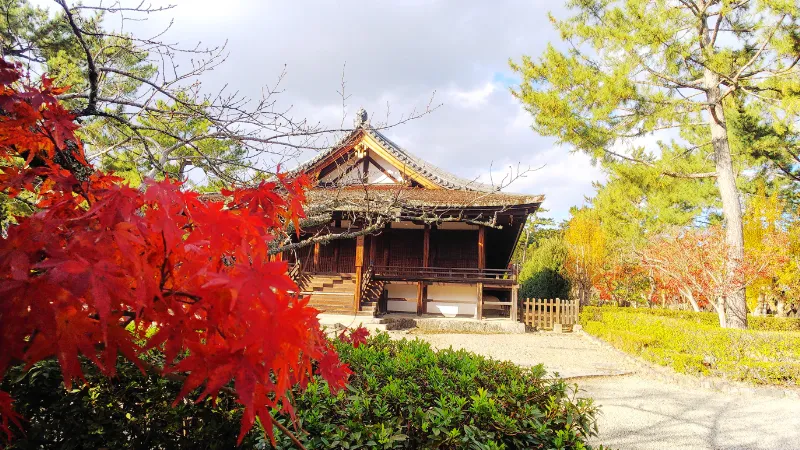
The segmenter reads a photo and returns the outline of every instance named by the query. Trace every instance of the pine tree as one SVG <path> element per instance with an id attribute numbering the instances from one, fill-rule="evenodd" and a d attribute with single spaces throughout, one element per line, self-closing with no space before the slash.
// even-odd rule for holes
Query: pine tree
<path id="1" fill-rule="evenodd" d="M 780 108 L 793 113 L 798 101 L 784 98 L 796 94 L 796 79 L 800 71 L 800 6 L 796 2 L 776 0 L 746 2 L 719 0 L 570 0 L 567 5 L 575 14 L 563 21 L 550 17 L 562 38 L 570 44 L 569 50 L 561 51 L 550 45 L 537 61 L 527 56 L 511 67 L 522 76 L 522 83 L 512 91 L 533 116 L 535 130 L 604 160 L 627 160 L 656 168 L 664 175 L 685 178 L 715 178 L 719 189 L 729 251 L 728 270 L 734 273 L 744 257 L 741 204 L 725 112 L 735 103 L 771 102 L 760 111 L 773 113 Z M 744 288 L 727 294 L 725 305 L 728 327 L 746 328 L 747 310 Z M 683 172 L 682 157 L 706 149 L 712 154 L 713 170 L 705 172 Z M 659 157 L 657 148 L 647 153 L 638 139 L 656 135 L 671 140 L 670 148 L 683 148 L 669 157 Z M 705 136 L 701 143 L 695 145 L 692 138 Z"/>

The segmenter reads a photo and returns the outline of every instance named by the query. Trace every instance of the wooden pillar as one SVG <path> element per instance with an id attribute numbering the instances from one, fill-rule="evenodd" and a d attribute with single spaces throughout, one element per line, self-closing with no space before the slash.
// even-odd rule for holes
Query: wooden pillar
<path id="1" fill-rule="evenodd" d="M 423 267 L 425 268 L 429 267 L 430 240 L 430 236 L 431 230 L 430 225 L 425 225 L 424 233 L 423 248 Z"/>
<path id="2" fill-rule="evenodd" d="M 334 245 L 333 264 L 333 271 L 335 272 L 339 272 L 339 253 L 342 240 L 336 240 L 336 241 L 328 245 Z"/>
<path id="3" fill-rule="evenodd" d="M 483 283 L 477 283 L 477 299 L 476 306 L 475 319 L 479 320 L 483 320 Z"/>
<path id="4" fill-rule="evenodd" d="M 376 262 L 376 257 L 377 245 L 379 237 L 378 235 L 370 235 L 369 250 L 369 260 L 368 264 L 373 266 Z"/>
<path id="5" fill-rule="evenodd" d="M 356 238 L 355 265 L 355 276 L 354 303 L 354 313 L 360 310 L 362 284 L 364 259 L 364 242 L 365 236 L 361 235 Z"/>
<path id="6" fill-rule="evenodd" d="M 384 266 L 388 266 L 389 262 L 389 251 L 391 238 L 390 229 L 384 229 L 383 236 L 384 245 L 383 249 L 382 264 Z"/>
<path id="7" fill-rule="evenodd" d="M 424 282 L 420 281 L 417 284 L 417 315 L 422 315 L 425 311 L 425 299 L 426 295 L 427 287 Z"/>
<path id="8" fill-rule="evenodd" d="M 486 269 L 485 252 L 485 226 L 481 225 L 480 224 L 478 232 L 478 269 Z M 479 320 L 483 320 L 483 283 L 477 283 L 477 304 L 475 318 Z"/>
<path id="9" fill-rule="evenodd" d="M 514 284 L 511 290 L 511 306 L 510 317 L 512 321 L 518 321 L 518 285 Z"/>
<path id="10" fill-rule="evenodd" d="M 480 224 L 478 232 L 478 269 L 486 269 L 485 248 L 485 226 L 481 225 Z"/>
<path id="11" fill-rule="evenodd" d="M 319 267 L 320 251 L 320 245 L 319 241 L 314 243 L 313 258 L 313 272 L 317 272 Z"/>

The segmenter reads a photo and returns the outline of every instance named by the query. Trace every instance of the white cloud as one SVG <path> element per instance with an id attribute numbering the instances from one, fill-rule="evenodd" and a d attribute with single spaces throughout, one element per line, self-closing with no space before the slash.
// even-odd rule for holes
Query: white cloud
<path id="1" fill-rule="evenodd" d="M 506 89 L 516 81 L 508 66 L 508 59 L 539 55 L 550 40 L 558 45 L 559 38 L 548 22 L 548 9 L 559 15 L 563 8 L 546 1 L 509 0 L 500 7 L 491 2 L 453 0 L 400 2 L 366 2 L 359 0 L 302 3 L 289 0 L 246 0 L 223 2 L 208 0 L 153 0 L 154 7 L 170 2 L 178 4 L 173 11 L 148 15 L 148 22 L 126 22 L 126 30 L 146 38 L 163 30 L 174 17 L 174 24 L 161 39 L 191 48 L 199 41 L 205 46 L 227 45 L 229 55 L 224 65 L 202 76 L 203 86 L 210 94 L 223 86 L 250 97 L 260 97 L 264 84 L 272 85 L 280 73 L 287 70 L 276 110 L 290 108 L 291 117 L 338 128 L 342 121 L 342 99 L 338 93 L 344 67 L 347 95 L 345 125 L 351 125 L 354 112 L 363 105 L 374 121 L 386 121 L 387 102 L 391 121 L 425 108 L 433 91 L 438 92 L 432 104 L 444 103 L 434 113 L 386 131 L 395 142 L 430 162 L 466 178 L 485 177 L 492 168 L 520 164 L 536 167 L 546 162 L 546 167 L 509 187 L 513 191 L 547 195 L 546 205 L 556 217 L 563 218 L 571 205 L 581 204 L 585 195 L 592 195 L 591 182 L 603 177 L 584 155 L 573 155 L 529 129 L 532 119 Z M 314 154 L 305 152 L 290 161 L 278 156 L 263 163 L 291 165 Z M 125 5 L 137 5 L 139 0 L 122 0 Z M 109 27 L 119 23 L 109 19 Z M 94 5 L 100 0 L 85 0 Z"/>
<path id="2" fill-rule="evenodd" d="M 454 101 L 456 105 L 465 108 L 477 108 L 485 105 L 488 101 L 490 96 L 497 91 L 497 83 L 487 82 L 482 86 L 471 90 L 461 91 L 463 90 L 454 89 L 448 92 L 448 97 Z"/>
<path id="3" fill-rule="evenodd" d="M 552 147 L 546 150 L 533 154 L 530 158 L 519 163 L 507 161 L 492 171 L 491 180 L 489 175 L 485 174 L 480 177 L 481 181 L 486 182 L 492 181 L 497 184 L 510 174 L 518 173 L 519 169 L 532 169 L 523 177 L 517 178 L 504 191 L 545 195 L 545 201 L 541 207 L 550 211 L 548 215 L 559 221 L 568 218 L 570 207 L 584 205 L 586 197 L 591 197 L 594 191 L 592 183 L 605 181 L 606 177 L 601 168 L 592 164 L 590 157 L 583 153 L 570 152 L 563 147 Z"/>
<path id="4" fill-rule="evenodd" d="M 507 126 L 507 131 L 511 132 L 515 131 L 522 130 L 530 131 L 533 120 L 530 113 L 524 109 L 520 104 L 518 107 L 516 113 L 514 116 L 513 120 L 511 120 Z"/>

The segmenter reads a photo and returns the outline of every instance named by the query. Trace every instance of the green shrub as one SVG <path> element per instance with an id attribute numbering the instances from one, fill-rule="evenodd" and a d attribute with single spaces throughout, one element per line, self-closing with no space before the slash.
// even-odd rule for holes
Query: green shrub
<path id="1" fill-rule="evenodd" d="M 564 275 L 563 264 L 566 254 L 566 249 L 562 236 L 555 236 L 545 239 L 528 249 L 529 257 L 522 267 L 519 274 L 520 286 L 520 297 L 525 298 L 568 298 L 570 286 L 568 280 Z"/>
<path id="2" fill-rule="evenodd" d="M 669 317 L 686 320 L 697 323 L 713 326 L 718 326 L 719 322 L 718 315 L 714 312 L 698 312 L 683 310 L 674 310 L 658 308 L 638 308 L 634 310 L 640 314 L 647 314 L 665 317 Z M 748 328 L 753 330 L 766 331 L 789 331 L 800 332 L 800 319 L 796 318 L 791 318 L 768 316 L 748 316 Z"/>
<path id="3" fill-rule="evenodd" d="M 605 340 L 617 348 L 655 363 L 671 367 L 681 373 L 716 376 L 739 381 L 746 381 L 759 384 L 800 385 L 800 333 L 788 331 L 733 330 L 720 328 L 715 314 L 653 309 L 608 307 L 585 307 L 581 314 L 581 322 L 587 332 Z M 781 322 L 785 319 L 765 318 L 753 318 L 752 323 L 759 327 L 776 327 L 771 321 Z"/>
<path id="4" fill-rule="evenodd" d="M 748 329 L 767 331 L 785 331 L 800 332 L 800 319 L 796 318 L 766 317 L 756 316 L 750 316 L 748 319 Z"/>
<path id="5" fill-rule="evenodd" d="M 440 448 L 445 449 L 468 448 L 482 449 L 517 448 L 586 448 L 585 439 L 595 432 L 595 408 L 590 400 L 577 398 L 573 389 L 563 381 L 546 378 L 542 367 L 522 368 L 507 362 L 494 361 L 464 351 L 442 350 L 435 353 L 425 341 L 394 341 L 381 333 L 357 348 L 343 343 L 335 344 L 343 360 L 349 363 L 354 372 L 348 388 L 332 396 L 323 381 L 312 383 L 305 391 L 295 393 L 297 416 L 301 430 L 298 436 L 307 448 Z M 239 428 L 240 407 L 224 395 L 215 406 L 210 400 L 197 404 L 181 401 L 176 408 L 169 407 L 179 390 L 179 382 L 143 375 L 131 365 L 121 362 L 119 379 L 108 381 L 89 369 L 87 386 L 65 392 L 56 363 L 44 362 L 26 373 L 19 371 L 6 378 L 3 385 L 16 397 L 18 410 L 28 418 L 26 434 L 18 437 L 12 448 L 92 448 L 234 448 Z M 271 448 L 259 429 L 246 436 L 242 448 Z M 276 431 L 278 449 L 294 448 L 289 438 Z M 279 416 L 279 421 L 292 428 L 286 417 Z"/>

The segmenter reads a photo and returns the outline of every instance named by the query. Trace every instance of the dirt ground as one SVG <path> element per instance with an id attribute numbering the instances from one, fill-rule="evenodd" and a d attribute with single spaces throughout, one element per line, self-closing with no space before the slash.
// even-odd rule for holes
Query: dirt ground
<path id="1" fill-rule="evenodd" d="M 640 366 L 632 364 L 618 352 L 600 345 L 579 334 L 528 333 L 523 335 L 451 334 L 406 334 L 393 332 L 394 336 L 426 339 L 436 348 L 461 348 L 491 357 L 529 366 L 541 363 L 549 370 L 574 381 L 587 397 L 593 398 L 600 407 L 599 436 L 592 441 L 617 449 L 800 449 L 800 400 L 793 397 L 782 397 L 773 392 L 726 393 L 708 389 L 673 384 L 654 377 Z"/>

